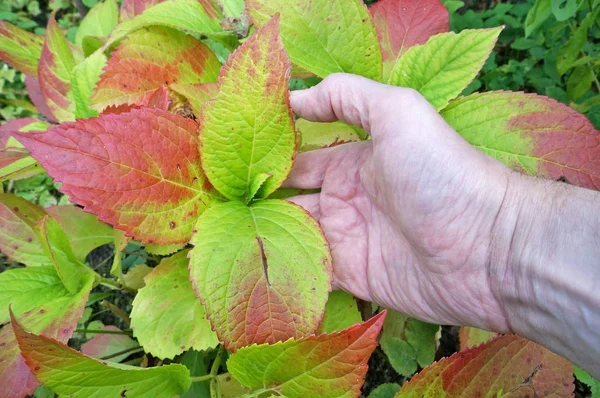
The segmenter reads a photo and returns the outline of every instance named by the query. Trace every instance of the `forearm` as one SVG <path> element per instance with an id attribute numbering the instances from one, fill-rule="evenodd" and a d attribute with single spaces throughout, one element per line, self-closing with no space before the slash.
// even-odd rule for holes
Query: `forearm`
<path id="1" fill-rule="evenodd" d="M 566 184 L 522 176 L 515 173 L 512 177 L 494 236 L 495 241 L 490 264 L 490 276 L 494 293 L 504 309 L 510 329 L 553 350 L 600 377 L 600 193 L 575 187 Z"/>

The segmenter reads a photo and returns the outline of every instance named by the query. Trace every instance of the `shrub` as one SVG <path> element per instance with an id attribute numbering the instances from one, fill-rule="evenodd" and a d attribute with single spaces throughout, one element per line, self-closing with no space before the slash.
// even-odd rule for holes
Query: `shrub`
<path id="1" fill-rule="evenodd" d="M 569 396 L 574 389 L 571 363 L 519 336 L 498 336 L 468 328 L 461 329 L 462 352 L 432 364 L 439 328 L 382 308 L 363 322 L 355 300 L 344 292 L 331 292 L 331 255 L 319 225 L 301 208 L 281 199 L 292 193 L 280 189 L 292 166 L 296 152 L 368 138 L 365 132 L 342 123 L 320 124 L 294 119 L 289 106 L 289 86 L 304 87 L 334 72 L 347 72 L 418 90 L 468 142 L 517 170 L 594 189 L 600 188 L 599 164 L 581 162 L 582 156 L 597 159 L 599 134 L 583 115 L 550 98 L 517 92 L 491 91 L 459 97 L 482 69 L 503 27 L 449 32 L 449 13 L 438 0 L 405 3 L 383 0 L 368 8 L 361 2 L 254 0 L 213 3 L 208 0 L 124 1 L 120 9 L 114 0 L 93 6 L 70 43 L 51 16 L 44 38 L 5 22 L 0 25 L 0 57 L 25 74 L 30 96 L 45 120 L 19 119 L 4 125 L 0 133 L 0 179 L 18 180 L 46 171 L 75 205 L 43 208 L 13 194 L 0 194 L 0 248 L 7 257 L 27 267 L 14 267 L 0 274 L 0 381 L 5 397 L 20 397 L 34 392 L 39 383 L 62 396 L 247 396 L 328 397 L 359 396 L 368 361 L 379 340 L 394 369 L 408 377 L 420 367 L 425 369 L 403 386 L 383 384 L 372 396 L 422 396 L 444 392 L 495 395 L 511 392 Z M 133 332 L 97 325 L 76 333 L 99 333 L 76 350 L 66 345 L 81 319 L 90 317 L 85 304 L 107 297 L 97 286 L 135 294 L 130 313 L 105 303 Z M 162 261 L 155 268 L 139 265 L 124 273 L 121 254 L 133 239 Z M 90 250 L 113 241 L 116 253 L 108 279 L 84 263 Z M 144 351 L 143 359 L 120 365 L 131 353 Z M 512 374 L 493 372 L 508 365 Z"/>

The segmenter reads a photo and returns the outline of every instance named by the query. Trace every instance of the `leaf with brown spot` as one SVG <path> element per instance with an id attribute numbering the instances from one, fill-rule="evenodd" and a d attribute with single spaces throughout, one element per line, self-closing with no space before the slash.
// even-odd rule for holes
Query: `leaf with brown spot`
<path id="1" fill-rule="evenodd" d="M 300 338 L 316 331 L 321 321 L 331 285 L 331 259 L 327 243 L 317 222 L 300 207 L 283 200 L 261 200 L 247 206 L 238 201 L 216 204 L 205 211 L 195 227 L 198 231 L 192 238 L 191 243 L 195 246 L 190 253 L 190 276 L 194 288 L 204 304 L 211 324 L 228 349 L 235 350 L 250 344 L 273 343 L 291 338 Z"/>
<path id="2" fill-rule="evenodd" d="M 127 36 L 112 53 L 91 98 L 92 107 L 100 112 L 110 105 L 133 104 L 141 104 L 160 87 L 175 84 L 189 85 L 212 82 L 216 81 L 220 65 L 218 59 L 208 47 L 193 37 L 182 32 L 167 27 L 154 26 L 134 32 Z"/>
<path id="3" fill-rule="evenodd" d="M 461 351 L 426 368 L 405 384 L 396 396 L 400 398 L 411 397 L 419 398 L 495 396 L 499 394 L 508 394 L 512 397 L 572 397 L 574 388 L 573 379 L 573 367 L 569 361 L 522 337 L 515 335 L 508 335 L 498 337 L 477 347 Z"/>
<path id="4" fill-rule="evenodd" d="M 19 347 L 28 367 L 32 370 L 38 380 L 60 396 L 69 396 L 75 398 L 93 398 L 118 396 L 125 390 L 128 397 L 149 396 L 159 398 L 170 398 L 177 395 L 181 390 L 186 391 L 191 383 L 189 372 L 185 366 L 178 364 L 173 364 L 150 368 L 143 368 L 99 361 L 84 355 L 72 349 L 53 338 L 26 331 L 22 320 L 17 321 L 13 315 L 12 325 Z"/>
<path id="5" fill-rule="evenodd" d="M 68 194 L 72 201 L 83 206 L 85 210 L 97 215 L 100 220 L 124 230 L 131 236 L 148 243 L 167 244 L 185 243 L 189 240 L 192 228 L 198 217 L 211 202 L 217 200 L 218 196 L 207 183 L 199 164 L 199 158 L 196 122 L 161 110 L 144 108 L 116 115 L 110 114 L 53 127 L 44 133 L 19 134 L 17 138 L 22 142 L 55 180 L 62 183 L 61 191 Z M 177 219 L 175 229 L 169 224 Z"/>
<path id="6" fill-rule="evenodd" d="M 12 305 L 13 315 L 18 317 L 21 324 L 33 332 L 56 340 L 65 343 L 69 340 L 85 307 L 94 279 L 90 274 L 80 290 L 73 296 L 63 287 L 59 277 L 53 267 L 38 267 L 9 270 L 0 274 L 0 286 L 5 286 L 7 292 L 12 290 L 13 295 L 0 297 L 4 323 L 8 320 L 8 304 Z M 26 364 L 15 339 L 10 322 L 0 330 L 0 395 L 4 398 L 20 398 L 33 392 L 39 384 L 34 375 Z M 47 299 L 42 304 L 42 298 Z"/>
<path id="7" fill-rule="evenodd" d="M 245 347 L 233 354 L 227 362 L 228 370 L 241 384 L 254 390 L 261 390 L 274 396 L 331 398 L 342 397 L 359 397 L 361 393 L 360 389 L 368 367 L 367 363 L 372 351 L 377 347 L 377 338 L 385 317 L 385 311 L 365 322 L 334 333 L 308 336 L 297 340 L 291 340 L 274 344 Z"/>

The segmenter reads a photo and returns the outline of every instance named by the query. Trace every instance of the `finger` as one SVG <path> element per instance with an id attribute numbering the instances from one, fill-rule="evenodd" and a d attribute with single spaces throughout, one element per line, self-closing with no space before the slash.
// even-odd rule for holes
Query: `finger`
<path id="1" fill-rule="evenodd" d="M 316 193 L 315 194 L 301 195 L 289 198 L 287 200 L 300 206 L 310 213 L 312 217 L 319 221 L 320 217 L 320 194 Z"/>
<path id="2" fill-rule="evenodd" d="M 381 122 L 387 115 L 397 114 L 398 108 L 402 106 L 402 102 L 408 101 L 413 95 L 413 90 L 385 85 L 359 76 L 339 73 L 330 75 L 319 84 L 309 89 L 291 92 L 290 99 L 292 108 L 297 115 L 310 121 L 323 122 L 331 122 L 339 120 L 362 128 L 374 135 L 379 130 L 373 128 L 373 123 Z"/>

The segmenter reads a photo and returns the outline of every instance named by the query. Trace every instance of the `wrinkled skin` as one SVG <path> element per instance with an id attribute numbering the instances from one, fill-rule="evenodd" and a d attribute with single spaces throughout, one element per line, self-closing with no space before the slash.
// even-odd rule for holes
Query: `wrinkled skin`
<path id="1" fill-rule="evenodd" d="M 321 193 L 291 199 L 309 210 L 320 222 L 332 249 L 335 286 L 359 297 L 428 321 L 445 324 L 468 324 L 501 331 L 508 329 L 502 308 L 492 291 L 488 274 L 495 220 L 506 192 L 510 170 L 476 150 L 460 137 L 419 94 L 410 89 L 386 86 L 357 76 L 338 74 L 327 78 L 320 85 L 305 91 L 292 93 L 291 102 L 296 114 L 312 121 L 327 122 L 339 120 L 361 127 L 371 134 L 372 141 L 354 143 L 300 154 L 286 186 L 309 189 L 321 188 Z"/>

